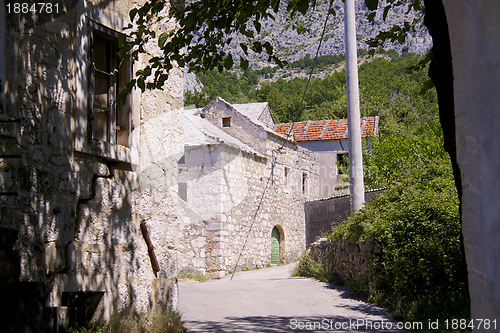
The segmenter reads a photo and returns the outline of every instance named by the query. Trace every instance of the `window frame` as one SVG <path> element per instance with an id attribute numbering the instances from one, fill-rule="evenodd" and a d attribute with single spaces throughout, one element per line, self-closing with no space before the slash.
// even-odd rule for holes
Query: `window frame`
<path id="1" fill-rule="evenodd" d="M 349 166 L 345 159 L 345 157 L 349 158 L 349 153 L 347 152 L 343 152 L 339 153 L 339 151 L 336 155 L 336 161 L 337 171 L 337 175 L 343 175 L 343 174 L 339 172 L 339 164 L 341 164 L 344 166 L 342 167 L 348 168 Z"/>
<path id="2" fill-rule="evenodd" d="M 227 127 L 231 127 L 231 117 L 222 117 L 222 127 L 227 128 Z"/>
<path id="3" fill-rule="evenodd" d="M 283 176 L 284 186 L 284 190 L 288 192 L 290 189 L 290 174 L 291 168 L 286 166 L 284 166 Z"/>
<path id="4" fill-rule="evenodd" d="M 80 13 L 80 18 L 77 23 L 76 64 L 76 105 L 72 128 L 75 134 L 74 145 L 74 150 L 85 153 L 99 156 L 105 159 L 131 163 L 131 151 L 132 139 L 134 136 L 134 120 L 137 116 L 133 106 L 134 102 L 133 93 L 128 96 L 128 123 L 127 136 L 128 146 L 117 144 L 115 140 L 104 141 L 93 138 L 92 133 L 91 115 L 92 111 L 93 93 L 92 86 L 94 81 L 93 70 L 92 45 L 94 30 L 98 30 L 99 32 L 115 38 L 124 33 L 122 29 L 128 22 L 120 18 L 110 14 L 98 8 L 88 8 L 82 4 L 78 4 L 77 9 Z M 134 66 L 133 61 L 128 61 L 128 80 L 132 79 Z"/>
<path id="5" fill-rule="evenodd" d="M 307 173 L 308 172 L 302 172 L 302 185 L 301 183 L 302 193 L 304 195 L 308 195 L 309 185 L 309 177 Z"/>

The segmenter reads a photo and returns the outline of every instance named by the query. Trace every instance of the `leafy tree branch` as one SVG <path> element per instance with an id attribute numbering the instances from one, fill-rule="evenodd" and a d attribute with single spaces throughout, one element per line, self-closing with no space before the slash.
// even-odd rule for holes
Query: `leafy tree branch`
<path id="1" fill-rule="evenodd" d="M 317 0 L 292 0 L 288 1 L 272 0 L 226 0 L 216 1 L 198 0 L 185 3 L 177 0 L 149 0 L 141 8 L 135 8 L 130 11 L 130 20 L 135 24 L 129 24 L 127 28 L 130 32 L 120 38 L 121 48 L 119 55 L 138 59 L 139 54 L 145 53 L 145 45 L 154 39 L 161 55 L 153 56 L 145 67 L 136 72 L 136 78 L 130 82 L 120 94 L 119 100 L 123 98 L 136 86 L 142 90 L 149 89 L 161 89 L 168 78 L 169 71 L 177 65 L 195 72 L 206 72 L 216 68 L 220 71 L 232 68 L 237 62 L 244 71 L 249 65 L 248 56 L 250 51 L 267 54 L 269 62 L 273 62 L 283 67 L 285 63 L 275 53 L 272 43 L 258 40 L 257 35 L 261 30 L 261 21 L 269 19 L 274 20 L 281 6 L 286 6 L 286 11 L 291 19 L 299 14 L 305 15 L 309 9 L 315 7 Z M 383 4 L 376 0 L 364 0 L 369 10 L 368 18 L 374 19 L 377 8 L 383 8 L 383 19 L 387 18 L 388 13 L 395 8 L 405 6 L 408 11 L 413 10 L 424 11 L 420 0 L 386 0 Z M 371 43 L 376 46 L 388 39 L 402 42 L 418 21 L 405 22 L 403 26 L 394 26 L 387 32 L 382 32 Z M 154 25 L 169 19 L 175 20 L 176 28 L 158 35 Z M 224 47 L 230 44 L 236 36 L 243 39 L 239 44 L 240 52 L 237 56 L 227 52 Z M 299 24 L 292 24 L 292 28 L 301 33 L 305 29 Z M 335 11 L 332 7 L 329 14 L 336 15 Z M 335 0 L 326 0 L 331 3 Z"/>

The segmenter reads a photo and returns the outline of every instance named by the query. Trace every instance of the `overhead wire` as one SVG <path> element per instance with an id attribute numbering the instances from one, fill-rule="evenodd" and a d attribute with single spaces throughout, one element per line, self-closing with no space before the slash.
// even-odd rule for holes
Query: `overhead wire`
<path id="1" fill-rule="evenodd" d="M 327 15 L 324 23 L 322 32 L 319 40 L 319 44 L 313 61 L 306 86 L 302 95 L 301 101 L 298 109 L 295 116 L 294 122 L 292 123 L 285 136 L 286 140 L 290 137 L 293 130 L 294 125 L 298 120 L 300 116 L 306 93 L 308 89 L 316 63 L 326 30 L 329 17 L 331 13 L 331 9 L 333 4 L 333 0 L 330 0 Z M 231 276 L 231 280 L 232 280 L 237 269 L 242 255 L 246 247 L 251 231 L 256 220 L 257 215 L 260 209 L 262 204 L 269 185 L 270 180 L 273 178 L 274 169 L 276 164 L 277 164 L 276 157 L 273 152 L 271 167 L 271 171 L 256 209 L 254 215 L 241 250 L 239 253 L 236 263 Z M 280 153 L 284 147 L 285 141 L 274 152 Z"/>

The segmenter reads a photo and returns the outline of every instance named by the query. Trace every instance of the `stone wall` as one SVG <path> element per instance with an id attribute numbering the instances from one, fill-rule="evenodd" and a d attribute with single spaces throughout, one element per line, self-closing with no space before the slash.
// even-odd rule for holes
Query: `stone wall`
<path id="1" fill-rule="evenodd" d="M 168 83 L 168 92 L 133 93 L 132 119 L 134 127 L 127 147 L 89 140 L 85 131 L 87 118 L 87 95 L 81 93 L 90 81 L 81 65 L 88 66 L 88 59 L 84 56 L 90 44 L 83 30 L 89 20 L 94 20 L 119 32 L 131 6 L 128 1 L 94 1 L 99 8 L 82 2 L 51 22 L 32 25 L 20 23 L 17 16 L 6 17 L 5 57 L 9 65 L 5 70 L 5 107 L 0 115 L 0 269 L 1 298 L 11 307 L 2 313 L 2 326 L 8 330 L 21 331 L 30 326 L 42 331 L 57 331 L 60 325 L 65 326 L 64 314 L 68 312 L 68 293 L 89 292 L 102 296 L 93 319 L 107 319 L 114 312 L 127 308 L 141 312 L 156 304 L 169 302 L 176 307 L 177 299 L 177 160 L 182 154 L 182 130 L 176 110 L 183 104 L 182 70 L 174 69 Z M 146 222 L 160 268 L 158 274 L 154 273 L 146 244 L 139 227 L 141 222 Z M 156 52 L 151 46 L 142 61 Z M 25 290 L 33 290 L 26 296 Z"/>
<path id="2" fill-rule="evenodd" d="M 306 246 L 308 246 L 318 238 L 322 237 L 329 233 L 332 227 L 341 223 L 347 218 L 350 213 L 350 198 L 348 194 L 329 198 L 310 201 L 305 203 L 305 215 L 306 237 Z M 365 191 L 365 202 L 367 203 L 374 197 L 383 192 L 384 189 Z"/>
<path id="3" fill-rule="evenodd" d="M 352 287 L 360 286 L 366 288 L 367 283 L 373 283 L 370 279 L 370 273 L 377 270 L 371 258 L 382 250 L 369 242 L 363 242 L 353 241 L 349 239 L 344 239 L 336 244 L 325 238 L 320 238 L 310 245 L 307 254 L 314 261 L 319 262 L 327 268 L 329 276 L 336 278 L 343 281 L 349 281 Z M 376 283 L 381 283 L 381 281 L 376 281 Z"/>
<path id="4" fill-rule="evenodd" d="M 267 141 L 267 154 L 263 157 L 242 151 L 235 147 L 224 144 L 202 145 L 195 147 L 186 147 L 185 164 L 179 166 L 179 182 L 186 182 L 188 189 L 187 206 L 182 211 L 179 245 L 180 252 L 179 269 L 186 271 L 194 270 L 211 278 L 219 278 L 234 270 L 238 260 L 238 269 L 261 267 L 271 263 L 271 230 L 276 226 L 280 232 L 281 240 L 280 248 L 281 262 L 286 263 L 297 259 L 305 249 L 304 201 L 312 198 L 318 187 L 317 162 L 317 155 L 277 136 L 269 136 Z M 285 189 L 283 172 L 286 166 L 290 171 L 288 189 Z M 302 179 L 304 172 L 308 178 L 308 188 L 305 195 L 302 191 Z M 284 143 L 286 144 L 279 154 L 275 151 Z"/>
<path id="5" fill-rule="evenodd" d="M 208 104 L 202 111 L 203 116 L 214 125 L 222 129 L 227 133 L 241 141 L 256 150 L 260 153 L 265 155 L 267 147 L 266 142 L 266 133 L 261 126 L 252 121 L 242 114 L 238 112 L 226 102 L 219 98 L 217 98 Z M 222 119 L 227 117 L 231 117 L 231 126 L 222 128 Z"/>

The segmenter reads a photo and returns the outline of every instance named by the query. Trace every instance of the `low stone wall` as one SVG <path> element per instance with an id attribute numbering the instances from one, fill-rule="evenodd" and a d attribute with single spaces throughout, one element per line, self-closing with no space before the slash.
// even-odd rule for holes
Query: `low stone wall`
<path id="1" fill-rule="evenodd" d="M 308 252 L 310 258 L 323 264 L 328 268 L 328 271 L 331 276 L 336 276 L 340 279 L 353 283 L 360 286 L 365 286 L 371 281 L 369 272 L 377 269 L 373 259 L 375 255 L 381 252 L 381 249 L 369 242 L 358 242 L 348 239 L 344 239 L 337 243 L 333 243 L 332 241 L 322 237 L 310 245 Z"/>
<path id="2" fill-rule="evenodd" d="M 332 227 L 344 221 L 350 213 L 350 199 L 349 194 L 311 201 L 305 203 L 305 214 L 306 236 L 306 246 L 308 246 L 318 238 L 322 237 L 326 234 L 329 233 Z M 365 192 L 365 202 L 368 203 L 373 198 L 384 191 L 385 189 L 369 190 Z"/>

